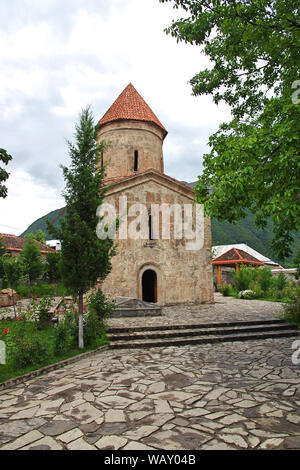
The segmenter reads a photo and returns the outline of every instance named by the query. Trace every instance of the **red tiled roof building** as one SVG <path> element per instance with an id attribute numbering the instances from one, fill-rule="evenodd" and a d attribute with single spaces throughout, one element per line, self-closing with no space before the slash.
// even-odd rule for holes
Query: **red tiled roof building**
<path id="1" fill-rule="evenodd" d="M 106 168 L 107 177 L 107 181 L 114 180 L 138 173 L 152 168 L 162 173 L 164 172 L 163 161 L 163 154 L 162 145 L 167 133 L 165 128 L 132 84 L 130 83 L 123 91 L 100 120 L 98 124 L 99 131 L 98 136 L 99 141 L 103 140 L 111 142 L 108 150 L 103 153 L 102 160 L 103 165 L 109 163 Z"/>
<path id="2" fill-rule="evenodd" d="M 174 232 L 170 234 L 170 240 L 161 236 L 162 225 L 158 237 L 153 236 L 155 230 L 153 207 L 164 204 L 171 208 L 180 205 L 183 214 L 185 204 L 192 206 L 194 199 L 194 192 L 192 187 L 165 174 L 163 158 L 163 142 L 168 132 L 160 121 L 131 83 L 130 83 L 117 98 L 98 123 L 98 141 L 109 140 L 110 144 L 101 157 L 100 164 L 105 166 L 106 183 L 110 185 L 106 193 L 105 202 L 112 205 L 122 217 L 123 212 L 120 208 L 120 198 L 126 196 L 128 210 L 136 203 L 141 204 L 147 209 L 145 217 L 147 230 L 146 237 L 129 238 L 128 232 L 119 237 L 120 231 L 125 228 L 121 223 L 117 237 L 116 255 L 112 259 L 112 271 L 100 285 L 104 293 L 112 297 L 129 297 L 162 305 L 178 303 L 204 303 L 213 301 L 213 277 L 210 253 L 211 249 L 210 222 L 208 218 L 203 218 L 204 236 L 203 246 L 194 251 L 187 251 L 185 239 L 174 239 Z M 169 216 L 174 230 L 174 213 Z M 127 221 L 130 228 L 132 220 L 128 215 Z"/>
<path id="3" fill-rule="evenodd" d="M 217 267 L 217 284 L 220 285 L 222 284 L 222 266 L 230 267 L 234 267 L 238 273 L 239 267 L 241 264 L 253 266 L 262 266 L 265 264 L 258 260 L 253 256 L 242 249 L 232 248 L 213 260 L 212 264 Z"/>
<path id="4" fill-rule="evenodd" d="M 13 256 L 19 255 L 23 249 L 25 244 L 28 239 L 16 236 L 16 235 L 0 233 L 0 237 L 2 242 L 6 248 L 7 252 Z M 56 252 L 55 250 L 45 244 L 42 243 L 36 240 L 32 240 L 36 244 L 40 251 L 42 255 L 45 255 L 50 252 Z"/>
<path id="5" fill-rule="evenodd" d="M 164 132 L 164 136 L 167 136 L 167 131 L 147 104 L 131 83 L 123 90 L 123 91 L 104 115 L 99 122 L 99 128 L 105 124 L 123 120 L 130 120 L 147 122 L 156 124 Z"/>

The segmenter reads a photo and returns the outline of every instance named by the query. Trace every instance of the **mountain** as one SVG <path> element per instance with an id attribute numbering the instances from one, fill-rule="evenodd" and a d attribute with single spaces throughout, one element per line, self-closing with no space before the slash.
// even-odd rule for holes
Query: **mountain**
<path id="1" fill-rule="evenodd" d="M 270 242 L 272 238 L 272 223 L 270 219 L 265 230 L 262 230 L 256 227 L 254 223 L 254 215 L 249 213 L 246 217 L 235 224 L 231 224 L 227 222 L 220 222 L 215 219 L 212 219 L 212 245 L 223 245 L 237 243 L 245 243 L 255 250 L 277 262 L 283 262 L 271 253 L 270 248 Z M 53 211 L 38 219 L 29 226 L 20 236 L 23 237 L 28 233 L 36 233 L 36 231 L 40 229 L 44 231 L 46 235 L 46 239 L 53 239 L 52 235 L 48 233 L 46 225 L 47 218 L 54 226 L 58 226 L 60 221 L 66 209 L 62 208 Z M 296 248 L 300 245 L 300 235 L 296 233 L 292 249 L 292 255 L 284 260 L 284 263 L 292 263 L 296 252 Z M 193 187 L 195 186 L 196 182 L 186 183 Z"/>
<path id="2" fill-rule="evenodd" d="M 46 240 L 53 239 L 53 236 L 48 232 L 46 224 L 46 220 L 47 220 L 55 226 L 59 226 L 59 221 L 60 223 L 61 218 L 64 214 L 65 210 L 65 208 L 61 208 L 53 211 L 38 219 L 31 224 L 20 236 L 20 237 L 24 237 L 26 234 L 31 233 L 36 233 L 40 228 L 46 235 Z"/>

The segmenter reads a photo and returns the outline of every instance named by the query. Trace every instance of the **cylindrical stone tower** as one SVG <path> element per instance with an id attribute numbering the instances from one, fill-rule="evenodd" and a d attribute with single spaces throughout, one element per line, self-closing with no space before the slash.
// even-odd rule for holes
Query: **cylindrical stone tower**
<path id="1" fill-rule="evenodd" d="M 164 127 L 131 83 L 124 90 L 100 120 L 98 124 L 98 141 L 104 140 L 110 142 L 110 146 L 103 154 L 102 162 L 106 165 L 106 180 L 108 181 L 132 175 L 146 170 L 152 168 L 162 173 L 164 172 L 162 144 L 167 132 Z"/>

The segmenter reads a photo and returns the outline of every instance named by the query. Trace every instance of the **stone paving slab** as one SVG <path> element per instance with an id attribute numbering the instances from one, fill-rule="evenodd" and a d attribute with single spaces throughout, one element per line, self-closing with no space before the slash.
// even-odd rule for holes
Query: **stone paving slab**
<path id="1" fill-rule="evenodd" d="M 209 345 L 158 348 L 153 350 L 104 351 L 55 371 L 0 392 L 0 409 L 3 414 L 0 420 L 0 450 L 11 449 L 38 450 L 47 449 L 117 450 L 160 449 L 173 450 L 238 449 L 300 449 L 300 366 L 293 365 L 291 360 L 293 338 L 284 338 L 259 341 L 220 343 L 213 346 Z"/>
<path id="2" fill-rule="evenodd" d="M 33 449 L 121 450 L 158 449 L 180 450 L 233 449 L 300 449 L 300 367 L 292 364 L 292 345 L 295 337 L 254 341 L 178 347 L 165 347 L 149 350 L 137 349 L 102 351 L 39 377 L 34 377 L 22 383 L 0 391 L 0 450 Z M 278 317 L 282 310 L 281 303 L 232 299 L 216 294 L 214 305 L 199 305 L 164 307 L 163 317 L 119 319 L 110 319 L 110 326 L 130 326 L 187 324 L 228 321 L 264 320 Z"/>
<path id="3" fill-rule="evenodd" d="M 264 320 L 277 318 L 283 312 L 283 305 L 279 302 L 272 302 L 256 300 L 238 299 L 231 297 L 225 297 L 219 293 L 214 293 L 215 304 L 185 305 L 179 305 L 162 307 L 162 316 L 148 317 L 141 318 L 137 317 L 125 318 L 109 318 L 109 327 L 134 327 L 172 325 L 189 325 L 203 323 Z"/>

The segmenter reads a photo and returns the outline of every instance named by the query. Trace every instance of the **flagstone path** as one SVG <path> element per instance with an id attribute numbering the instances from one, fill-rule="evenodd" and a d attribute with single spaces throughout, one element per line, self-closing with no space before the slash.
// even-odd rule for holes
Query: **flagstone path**
<path id="1" fill-rule="evenodd" d="M 283 312 L 283 305 L 279 302 L 273 302 L 257 300 L 236 299 L 232 297 L 225 297 L 218 293 L 214 293 L 215 304 L 187 305 L 178 305 L 162 307 L 162 316 L 111 318 L 109 321 L 109 326 L 114 327 L 131 327 L 180 324 L 186 325 L 213 322 L 225 322 L 257 320 L 264 320 L 277 318 Z"/>
<path id="2" fill-rule="evenodd" d="M 300 365 L 292 364 L 293 338 L 257 341 L 224 343 L 209 345 L 157 348 L 146 350 L 134 350 L 104 351 L 60 369 L 0 392 L 0 450 L 54 449 L 87 450 L 121 449 L 128 450 L 149 449 L 183 450 L 208 449 L 300 449 Z"/>

